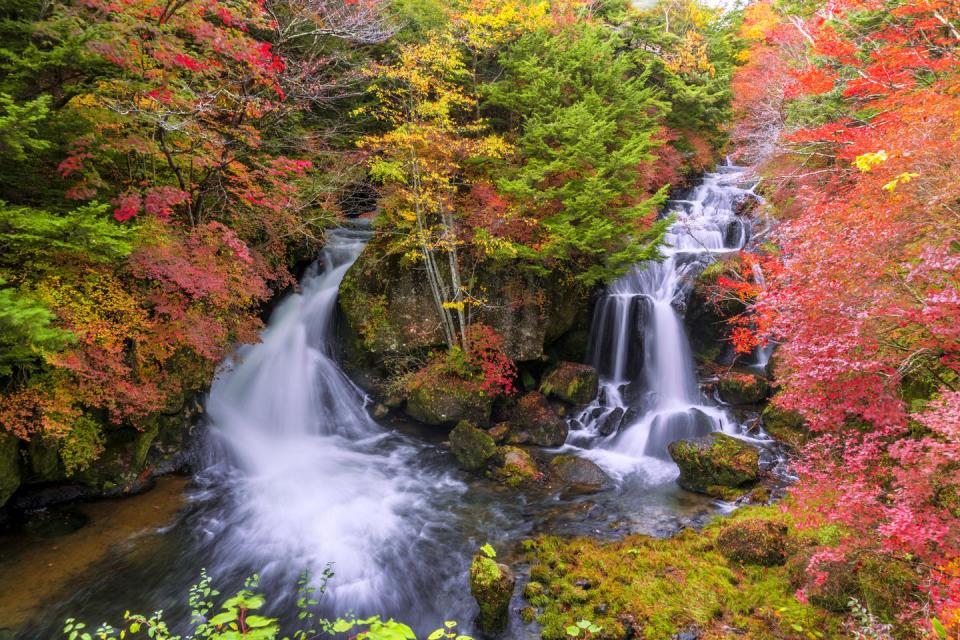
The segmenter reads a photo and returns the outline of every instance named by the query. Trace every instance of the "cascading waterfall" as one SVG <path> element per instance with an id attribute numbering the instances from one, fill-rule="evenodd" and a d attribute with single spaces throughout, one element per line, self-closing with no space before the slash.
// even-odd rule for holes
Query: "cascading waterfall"
<path id="1" fill-rule="evenodd" d="M 666 447 L 675 440 L 702 436 L 716 430 L 738 435 L 741 429 L 722 407 L 716 406 L 700 393 L 690 347 L 678 308 L 682 308 L 689 280 L 718 254 L 741 249 L 749 239 L 749 223 L 735 215 L 736 203 L 753 192 L 742 187 L 745 169 L 727 165 L 705 175 L 701 184 L 693 190 L 688 199 L 671 201 L 668 211 L 676 220 L 665 235 L 664 261 L 650 261 L 636 267 L 610 285 L 595 314 L 590 351 L 591 360 L 602 376 L 599 397 L 578 416 L 567 443 L 617 477 L 640 473 L 648 483 L 661 483 L 674 478 L 677 472 Z"/>
<path id="2" fill-rule="evenodd" d="M 318 574 L 329 561 L 337 574 L 327 598 L 334 607 L 381 612 L 412 607 L 407 599 L 413 592 L 395 581 L 411 551 L 411 542 L 423 535 L 427 520 L 436 517 L 436 507 L 424 507 L 437 493 L 462 491 L 460 484 L 444 475 L 431 476 L 411 460 L 423 447 L 384 430 L 368 416 L 364 396 L 333 360 L 332 327 L 339 284 L 365 244 L 367 232 L 339 230 L 331 232 L 320 270 L 315 264 L 302 281 L 302 292 L 287 297 L 276 310 L 259 344 L 245 346 L 215 380 L 207 404 L 212 436 L 208 452 L 210 464 L 201 477 L 213 491 L 227 494 L 226 504 L 206 515 L 204 526 L 210 536 L 216 569 L 228 572 L 239 565 L 264 567 L 292 583 L 304 568 Z"/>

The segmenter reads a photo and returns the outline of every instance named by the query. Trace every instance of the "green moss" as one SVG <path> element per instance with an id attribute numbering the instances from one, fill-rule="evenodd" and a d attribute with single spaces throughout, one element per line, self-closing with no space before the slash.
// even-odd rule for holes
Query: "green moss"
<path id="1" fill-rule="evenodd" d="M 562 362 L 546 375 L 540 385 L 540 390 L 543 394 L 574 405 L 580 405 L 588 403 L 596 396 L 598 387 L 598 375 L 595 369 L 588 365 L 569 362 Z"/>
<path id="2" fill-rule="evenodd" d="M 539 470 L 531 456 L 523 449 L 513 446 L 504 446 L 497 449 L 495 468 L 489 473 L 492 478 L 512 488 L 517 488 L 535 483 L 542 479 L 543 475 Z"/>
<path id="3" fill-rule="evenodd" d="M 809 433 L 806 429 L 803 418 L 796 412 L 782 409 L 771 403 L 763 410 L 762 419 L 764 428 L 773 438 L 797 448 L 803 446 L 809 440 Z"/>
<path id="4" fill-rule="evenodd" d="M 681 473 L 678 483 L 686 489 L 721 497 L 728 495 L 726 489 L 741 487 L 757 480 L 759 476 L 759 453 L 756 448 L 722 433 L 714 433 L 704 438 L 675 441 L 669 445 L 670 455 L 678 465 Z"/>
<path id="5" fill-rule="evenodd" d="M 738 405 L 745 404 L 755 404 L 764 400 L 769 392 L 769 385 L 765 379 L 753 374 L 733 372 L 726 375 L 720 379 L 717 386 L 720 396 L 725 402 Z"/>
<path id="6" fill-rule="evenodd" d="M 544 640 L 564 639 L 566 626 L 583 618 L 603 627 L 600 638 L 617 639 L 630 637 L 666 640 L 691 625 L 701 629 L 703 638 L 727 638 L 731 627 L 744 631 L 736 636 L 745 640 L 767 640 L 771 638 L 805 638 L 805 630 L 817 630 L 825 638 L 844 638 L 840 617 L 797 601 L 785 566 L 766 567 L 730 561 L 717 550 L 717 538 L 729 523 L 771 521 L 770 527 L 781 532 L 784 522 L 779 510 L 766 507 L 748 507 L 699 533 L 688 530 L 669 540 L 630 535 L 622 541 L 604 542 L 586 538 L 538 537 L 530 547 L 531 581 L 523 594 L 531 606 L 537 607 Z"/>
<path id="7" fill-rule="evenodd" d="M 515 577 L 508 567 L 496 562 L 482 553 L 474 556 L 470 568 L 470 582 L 471 592 L 479 607 L 478 625 L 482 630 L 494 632 L 501 630 L 506 626 L 509 609 L 509 604 L 515 584 Z"/>
<path id="8" fill-rule="evenodd" d="M 493 438 L 484 431 L 465 421 L 460 421 L 450 433 L 450 439 L 451 451 L 461 467 L 467 470 L 478 470 L 496 453 L 496 445 Z"/>

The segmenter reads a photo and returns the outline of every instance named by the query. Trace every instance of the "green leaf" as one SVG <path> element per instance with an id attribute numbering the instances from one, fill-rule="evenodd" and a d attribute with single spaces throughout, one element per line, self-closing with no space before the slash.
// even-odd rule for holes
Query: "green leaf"
<path id="1" fill-rule="evenodd" d="M 941 638 L 945 639 L 948 637 L 947 632 L 944 626 L 936 617 L 931 620 L 931 625 L 933 629 L 937 634 Z"/>
<path id="2" fill-rule="evenodd" d="M 489 543 L 485 543 L 480 549 L 488 558 L 496 558 L 496 551 Z"/>
<path id="3" fill-rule="evenodd" d="M 218 626 L 226 624 L 237 619 L 237 613 L 235 610 L 231 610 L 218 614 L 209 620 L 209 625 Z"/>
<path id="4" fill-rule="evenodd" d="M 444 629 L 437 629 L 432 633 L 428 636 L 428 640 L 438 640 L 444 637 L 445 631 Z"/>
<path id="5" fill-rule="evenodd" d="M 571 625 L 566 628 L 566 632 L 568 636 L 574 637 L 578 637 L 580 634 L 580 628 L 575 625 Z"/>
<path id="6" fill-rule="evenodd" d="M 590 622 L 584 619 L 581 619 L 581 620 L 577 622 L 577 626 L 581 629 L 586 629 L 590 626 Z"/>

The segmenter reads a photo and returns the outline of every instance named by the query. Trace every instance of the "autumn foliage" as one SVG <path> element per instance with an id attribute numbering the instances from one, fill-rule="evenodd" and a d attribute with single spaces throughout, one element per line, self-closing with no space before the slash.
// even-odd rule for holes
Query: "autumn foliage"
<path id="1" fill-rule="evenodd" d="M 781 343 L 776 356 L 780 406 L 800 412 L 819 437 L 806 450 L 797 467 L 801 479 L 793 490 L 795 510 L 811 525 L 834 523 L 844 533 L 838 552 L 865 547 L 910 558 L 923 569 L 925 590 L 940 624 L 952 634 L 960 630 L 958 493 L 960 461 L 960 230 L 956 207 L 960 199 L 960 61 L 957 57 L 960 19 L 956 3 L 927 0 L 903 3 L 868 0 L 791 5 L 754 4 L 743 29 L 752 44 L 737 80 L 737 128 L 745 142 L 742 153 L 763 162 L 767 194 L 782 222 L 775 234 L 784 251 L 776 274 L 754 298 L 753 311 L 762 319 L 768 336 Z M 923 615 L 922 603 L 903 602 L 903 616 Z M 771 68 L 784 80 L 763 84 L 756 81 Z"/>

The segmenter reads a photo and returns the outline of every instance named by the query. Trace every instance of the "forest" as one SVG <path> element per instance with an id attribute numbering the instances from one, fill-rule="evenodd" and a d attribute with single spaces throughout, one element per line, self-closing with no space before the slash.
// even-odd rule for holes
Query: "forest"
<path id="1" fill-rule="evenodd" d="M 0 0 L 0 639 L 415 639 L 960 639 L 960 84 L 960 4 L 949 0 L 65 0 Z"/>

